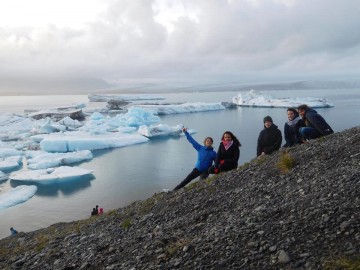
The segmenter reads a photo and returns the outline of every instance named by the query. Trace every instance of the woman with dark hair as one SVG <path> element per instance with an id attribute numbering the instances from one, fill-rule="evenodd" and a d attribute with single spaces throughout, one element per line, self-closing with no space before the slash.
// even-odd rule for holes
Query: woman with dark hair
<path id="1" fill-rule="evenodd" d="M 214 140 L 210 137 L 206 137 L 204 140 L 204 145 L 201 145 L 193 139 L 193 138 L 188 132 L 186 128 L 183 128 L 182 130 L 186 136 L 187 139 L 192 145 L 198 153 L 198 157 L 196 162 L 195 167 L 182 182 L 175 187 L 174 190 L 178 190 L 186 185 L 194 179 L 200 176 L 200 179 L 206 179 L 208 176 L 208 169 L 212 164 L 216 157 L 216 153 L 213 149 L 212 145 Z"/>
<path id="2" fill-rule="evenodd" d="M 312 139 L 314 139 L 334 133 L 334 132 L 330 126 L 321 115 L 317 113 L 317 111 L 309 107 L 305 104 L 301 104 L 303 105 L 298 106 L 298 112 L 300 116 L 303 120 L 305 124 L 305 127 L 301 127 L 299 130 L 301 136 L 304 141 Z"/>
<path id="3" fill-rule="evenodd" d="M 301 144 L 301 136 L 299 131 L 300 127 L 304 127 L 305 125 L 304 121 L 302 120 L 297 111 L 295 108 L 288 108 L 287 111 L 287 117 L 288 119 L 284 126 L 284 134 L 286 143 L 282 146 L 285 147 L 291 147 L 297 144 Z"/>
<path id="4" fill-rule="evenodd" d="M 218 173 L 235 169 L 238 167 L 238 162 L 240 155 L 240 151 L 241 143 L 233 133 L 229 131 L 225 131 L 221 138 L 221 142 L 218 149 L 214 165 L 209 169 L 209 174 L 218 174 Z"/>

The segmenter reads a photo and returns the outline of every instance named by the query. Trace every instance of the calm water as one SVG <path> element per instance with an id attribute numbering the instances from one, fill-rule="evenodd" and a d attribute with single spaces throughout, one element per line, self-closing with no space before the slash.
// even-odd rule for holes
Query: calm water
<path id="1" fill-rule="evenodd" d="M 9 235 L 9 228 L 13 226 L 20 231 L 29 231 L 45 227 L 57 222 L 88 218 L 93 207 L 97 204 L 103 207 L 105 211 L 123 206 L 137 200 L 144 199 L 164 189 L 171 189 L 185 177 L 193 168 L 196 158 L 196 152 L 184 137 L 155 138 L 148 143 L 122 148 L 94 151 L 94 159 L 78 166 L 94 170 L 94 178 L 85 178 L 78 181 L 48 186 L 38 186 L 38 190 L 34 197 L 22 204 L 0 211 L 0 239 Z M 205 136 L 213 136 L 215 149 L 217 149 L 222 134 L 225 130 L 229 130 L 236 134 L 242 143 L 240 161 L 241 165 L 255 157 L 257 137 L 263 127 L 262 118 L 269 114 L 282 131 L 286 118 L 286 109 L 270 108 L 239 108 L 232 110 L 162 116 L 162 122 L 172 126 L 182 124 L 198 132 L 192 136 L 201 143 Z M 336 132 L 340 130 L 360 125 L 360 90 L 334 90 L 292 91 L 267 91 L 266 93 L 278 97 L 326 97 L 335 104 L 334 108 L 316 110 L 323 115 Z M 41 96 L 39 97 L 1 97 L 0 104 L 0 112 L 14 112 L 21 113 L 26 109 L 67 105 L 73 102 L 88 102 L 87 96 Z M 240 92 L 197 93 L 163 94 L 167 101 L 211 102 L 228 101 Z M 0 189 L 5 190 L 11 187 L 15 187 L 21 183 L 8 180 L 0 184 Z"/>

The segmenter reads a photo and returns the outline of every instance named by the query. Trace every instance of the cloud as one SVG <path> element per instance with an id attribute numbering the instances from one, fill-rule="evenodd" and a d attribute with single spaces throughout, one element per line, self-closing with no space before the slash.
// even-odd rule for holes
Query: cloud
<path id="1" fill-rule="evenodd" d="M 321 0 L 317 1 L 303 0 L 239 0 L 219 1 L 197 0 L 169 1 L 111 0 L 101 2 L 105 6 L 89 20 L 88 12 L 86 22 L 75 26 L 52 23 L 40 25 L 20 25 L 0 27 L 0 78 L 31 76 L 43 77 L 52 76 L 101 78 L 111 82 L 131 79 L 136 80 L 164 79 L 185 80 L 239 80 L 268 78 L 272 76 L 279 78 L 288 76 L 303 77 L 314 75 L 358 73 L 360 65 L 360 34 L 358 30 L 360 23 L 360 4 L 355 0 L 338 1 L 334 0 Z"/>

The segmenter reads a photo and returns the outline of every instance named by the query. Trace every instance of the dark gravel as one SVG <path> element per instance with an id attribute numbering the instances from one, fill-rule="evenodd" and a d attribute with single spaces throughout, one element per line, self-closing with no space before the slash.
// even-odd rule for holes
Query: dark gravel
<path id="1" fill-rule="evenodd" d="M 360 259 L 360 126 L 351 129 L 312 141 L 286 151 L 282 150 L 261 160 L 254 160 L 236 170 L 197 182 L 177 192 L 159 193 L 144 201 L 138 201 L 126 207 L 107 212 L 103 215 L 69 223 L 59 223 L 38 231 L 23 233 L 0 240 L 0 269 L 336 269 L 336 263 L 344 259 Z M 288 172 L 279 168 L 279 164 L 287 156 L 294 163 Z"/>

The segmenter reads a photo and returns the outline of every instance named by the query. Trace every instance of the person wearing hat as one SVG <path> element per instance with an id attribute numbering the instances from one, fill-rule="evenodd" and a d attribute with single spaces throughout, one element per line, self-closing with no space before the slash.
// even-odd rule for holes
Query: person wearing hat
<path id="1" fill-rule="evenodd" d="M 299 115 L 296 109 L 294 108 L 288 108 L 287 111 L 287 117 L 288 119 L 284 126 L 284 135 L 286 143 L 282 146 L 285 147 L 291 147 L 297 144 L 301 144 L 301 136 L 299 130 L 300 128 L 305 126 L 304 122 Z"/>
<path id="2" fill-rule="evenodd" d="M 298 106 L 298 113 L 305 123 L 306 126 L 299 129 L 299 131 L 303 141 L 314 139 L 334 133 L 334 132 L 330 126 L 320 114 L 318 114 L 316 110 L 312 109 L 305 104 L 301 104 L 303 105 Z"/>
<path id="3" fill-rule="evenodd" d="M 266 116 L 263 120 L 264 124 L 264 128 L 260 133 L 258 138 L 257 147 L 257 157 L 262 157 L 260 156 L 268 155 L 279 149 L 281 145 L 282 141 L 282 136 L 281 132 L 278 128 L 273 122 L 272 118 L 270 116 Z"/>

